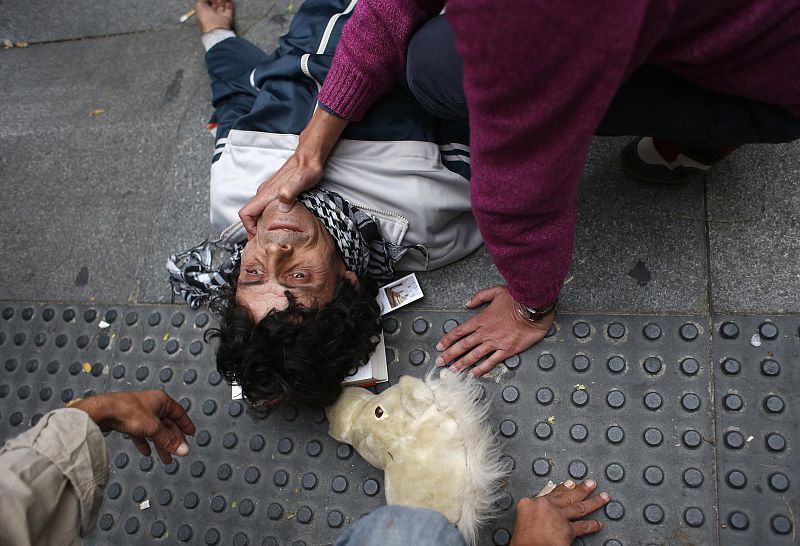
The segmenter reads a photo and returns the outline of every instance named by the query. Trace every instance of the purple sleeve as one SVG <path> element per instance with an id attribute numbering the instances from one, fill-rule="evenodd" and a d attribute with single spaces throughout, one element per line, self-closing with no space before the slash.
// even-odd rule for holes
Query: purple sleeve
<path id="1" fill-rule="evenodd" d="M 318 97 L 319 102 L 326 110 L 351 121 L 359 121 L 378 97 L 388 90 L 405 68 L 408 42 L 416 29 L 423 23 L 438 14 L 443 8 L 444 0 L 359 0 L 353 13 L 345 25 L 331 66 Z"/>
<path id="2" fill-rule="evenodd" d="M 648 2 L 632 0 L 612 3 L 556 2 L 526 3 L 524 9 L 516 0 L 452 0 L 447 6 L 447 15 L 456 32 L 458 51 L 464 63 L 464 81 L 470 116 L 471 146 L 471 189 L 473 209 L 486 245 L 498 269 L 507 282 L 512 296 L 526 306 L 542 308 L 558 296 L 571 262 L 576 211 L 576 191 L 592 135 L 629 68 Z M 660 29 L 649 28 L 654 36 Z"/>

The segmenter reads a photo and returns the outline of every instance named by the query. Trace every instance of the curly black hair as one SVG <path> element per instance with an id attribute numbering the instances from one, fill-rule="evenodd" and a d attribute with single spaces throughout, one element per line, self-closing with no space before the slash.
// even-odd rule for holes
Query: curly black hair
<path id="1" fill-rule="evenodd" d="M 288 307 L 282 311 L 273 310 L 257 323 L 245 308 L 236 302 L 235 287 L 229 290 L 222 311 L 219 328 L 209 329 L 206 335 L 207 341 L 218 337 L 219 343 L 216 352 L 217 368 L 227 381 L 241 385 L 244 398 L 252 405 L 290 402 L 316 407 L 328 406 L 336 401 L 342 390 L 341 383 L 349 371 L 369 358 L 378 343 L 380 308 L 376 302 L 377 284 L 369 278 L 359 279 L 358 286 L 343 277 L 335 284 L 332 302 L 312 309 L 301 304 L 287 291 Z"/>

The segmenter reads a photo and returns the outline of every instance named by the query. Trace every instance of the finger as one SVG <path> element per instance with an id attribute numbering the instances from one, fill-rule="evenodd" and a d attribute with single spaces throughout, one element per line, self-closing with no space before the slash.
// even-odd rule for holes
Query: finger
<path id="1" fill-rule="evenodd" d="M 148 443 L 145 439 L 140 438 L 130 437 L 132 442 L 142 455 L 148 457 L 152 454 L 150 447 Z"/>
<path id="2" fill-rule="evenodd" d="M 474 348 L 480 345 L 483 341 L 480 333 L 476 331 L 462 338 L 451 346 L 436 359 L 436 365 L 443 365 L 446 363 L 455 361 L 458 358 L 464 356 Z"/>
<path id="3" fill-rule="evenodd" d="M 599 495 L 592 496 L 582 501 L 570 505 L 563 509 L 563 512 L 569 520 L 574 520 L 580 519 L 597 510 L 609 502 L 610 498 L 607 493 L 602 493 Z"/>
<path id="4" fill-rule="evenodd" d="M 248 210 L 245 205 L 239 212 L 239 217 L 242 222 L 243 226 L 248 234 L 248 241 L 256 232 L 256 227 L 257 223 L 255 217 L 249 214 Z"/>
<path id="5" fill-rule="evenodd" d="M 167 450 L 159 447 L 154 443 L 157 453 L 161 461 L 166 465 L 171 464 L 172 460 L 172 454 Z"/>
<path id="6" fill-rule="evenodd" d="M 545 495 L 554 499 L 563 495 L 570 490 L 575 488 L 576 484 L 573 480 L 570 479 L 557 485 L 550 493 Z"/>
<path id="7" fill-rule="evenodd" d="M 469 375 L 473 377 L 479 377 L 490 371 L 498 364 L 508 358 L 512 354 L 505 351 L 495 351 L 492 355 L 483 362 L 471 370 L 470 369 Z"/>
<path id="8" fill-rule="evenodd" d="M 165 395 L 163 410 L 159 415 L 163 418 L 167 418 L 178 426 L 181 431 L 189 435 L 193 435 L 196 431 L 196 427 L 182 406 L 168 395 Z"/>
<path id="9" fill-rule="evenodd" d="M 595 490 L 597 485 L 595 481 L 591 479 L 587 479 L 582 482 L 573 488 L 558 496 L 553 500 L 558 508 L 563 508 L 584 500 Z"/>
<path id="10" fill-rule="evenodd" d="M 475 293 L 466 304 L 466 307 L 473 308 L 485 303 L 492 301 L 497 295 L 503 287 L 503 285 L 498 285 L 496 286 L 482 289 Z"/>
<path id="11" fill-rule="evenodd" d="M 476 331 L 480 325 L 477 319 L 480 315 L 475 316 L 477 317 L 472 317 L 464 323 L 457 326 L 448 333 L 441 337 L 436 346 L 437 351 L 443 351 L 460 339 Z M 458 356 L 463 353 L 456 353 L 453 357 Z"/>
<path id="12" fill-rule="evenodd" d="M 570 524 L 572 531 L 574 537 L 580 537 L 588 534 L 592 534 L 600 531 L 603 526 L 602 522 L 597 520 L 578 520 L 580 521 L 571 522 Z"/>
<path id="13" fill-rule="evenodd" d="M 181 436 L 177 434 L 167 426 L 163 422 L 159 421 L 156 431 L 150 438 L 160 457 L 164 462 L 164 453 L 174 453 L 182 456 L 188 453 L 188 445 L 182 442 Z"/>
<path id="14" fill-rule="evenodd" d="M 475 364 L 488 354 L 494 352 L 496 349 L 487 342 L 481 342 L 464 356 L 452 364 L 451 364 L 450 369 L 455 372 L 458 372 Z"/>

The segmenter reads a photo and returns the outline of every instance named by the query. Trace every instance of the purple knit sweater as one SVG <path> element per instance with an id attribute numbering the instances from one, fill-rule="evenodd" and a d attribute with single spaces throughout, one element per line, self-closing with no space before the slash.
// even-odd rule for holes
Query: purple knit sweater
<path id="1" fill-rule="evenodd" d="M 500 273 L 504 276 L 515 299 L 531 307 L 542 307 L 557 297 L 570 264 L 573 242 L 576 190 L 592 135 L 620 84 L 642 63 L 658 64 L 710 89 L 776 104 L 800 117 L 800 2 L 791 0 L 618 0 L 606 2 L 545 2 L 510 0 L 450 0 L 446 14 L 457 35 L 457 48 L 464 65 L 464 83 L 470 116 L 472 205 L 484 240 Z M 417 27 L 441 11 L 444 2 L 435 0 L 360 0 L 346 26 L 318 100 L 326 107 L 346 119 L 357 120 L 403 71 L 408 41 Z"/>

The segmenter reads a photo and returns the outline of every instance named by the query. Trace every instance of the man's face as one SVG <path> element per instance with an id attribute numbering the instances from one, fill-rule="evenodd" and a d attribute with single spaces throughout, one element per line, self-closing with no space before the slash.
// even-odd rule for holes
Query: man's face
<path id="1" fill-rule="evenodd" d="M 298 301 L 308 307 L 322 306 L 331 300 L 336 282 L 343 276 L 356 284 L 357 278 L 354 273 L 347 271 L 343 260 L 339 254 L 334 240 L 318 219 L 299 202 L 287 213 L 279 212 L 277 199 L 269 203 L 258 221 L 256 234 L 246 245 L 242 253 L 236 300 L 247 309 L 254 320 L 258 321 L 273 309 L 282 310 L 289 306 L 285 292 L 289 291 Z"/>

